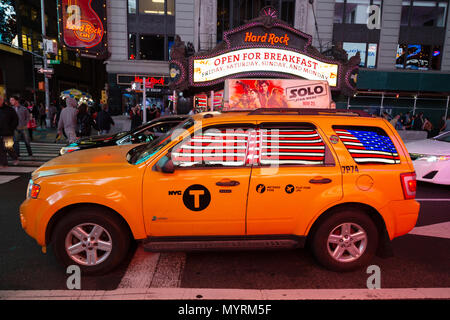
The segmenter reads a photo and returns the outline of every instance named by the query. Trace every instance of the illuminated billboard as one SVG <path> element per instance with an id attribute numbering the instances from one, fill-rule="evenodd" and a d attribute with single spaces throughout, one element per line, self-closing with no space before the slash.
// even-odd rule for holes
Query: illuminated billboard
<path id="1" fill-rule="evenodd" d="M 336 64 L 323 62 L 303 54 L 293 51 L 275 48 L 255 48 L 257 47 L 231 51 L 215 56 L 209 58 L 193 60 L 193 83 L 207 82 L 243 73 L 255 73 L 262 72 L 283 73 L 311 80 L 325 80 L 333 87 L 337 86 L 338 65 Z"/>
<path id="2" fill-rule="evenodd" d="M 59 34 L 60 40 L 67 49 L 74 50 L 80 53 L 81 56 L 97 58 L 105 58 L 107 54 L 106 27 L 106 0 L 59 0 L 58 4 L 59 26 Z"/>

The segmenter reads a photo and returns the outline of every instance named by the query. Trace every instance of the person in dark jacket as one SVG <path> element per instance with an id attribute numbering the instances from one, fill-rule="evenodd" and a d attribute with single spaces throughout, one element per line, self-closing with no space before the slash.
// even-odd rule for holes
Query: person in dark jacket
<path id="1" fill-rule="evenodd" d="M 97 115 L 96 120 L 99 131 L 99 134 L 104 135 L 104 134 L 108 134 L 111 128 L 111 125 L 115 125 L 115 124 L 112 118 L 108 112 L 108 107 L 107 103 L 102 105 L 102 109 Z"/>
<path id="2" fill-rule="evenodd" d="M 4 100 L 4 96 L 0 95 L 0 167 L 5 167 L 8 165 L 7 158 L 8 153 L 13 160 L 13 164 L 16 165 L 19 163 L 18 157 L 14 150 L 13 145 L 12 147 L 13 141 L 14 132 L 18 124 L 18 118 L 17 114 L 14 109 L 7 105 Z"/>
<path id="3" fill-rule="evenodd" d="M 137 105 L 130 110 L 131 118 L 131 130 L 132 130 L 136 128 L 142 124 L 142 119 L 140 113 L 140 109 L 139 105 Z"/>
<path id="4" fill-rule="evenodd" d="M 79 137 L 83 137 L 90 136 L 91 134 L 91 127 L 94 126 L 92 117 L 91 116 L 88 112 L 88 107 L 86 104 L 82 104 L 78 107 L 77 122 L 77 136 Z"/>

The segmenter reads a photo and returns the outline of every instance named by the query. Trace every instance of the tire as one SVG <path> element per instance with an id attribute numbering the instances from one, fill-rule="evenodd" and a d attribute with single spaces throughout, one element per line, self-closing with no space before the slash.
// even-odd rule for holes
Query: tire
<path id="1" fill-rule="evenodd" d="M 362 267 L 368 264 L 375 254 L 378 244 L 379 237 L 377 227 L 370 217 L 365 212 L 358 209 L 350 209 L 332 213 L 322 221 L 315 230 L 312 238 L 311 249 L 317 261 L 329 270 L 342 272 L 354 270 Z"/>
<path id="2" fill-rule="evenodd" d="M 130 232 L 123 222 L 116 217 L 107 210 L 102 208 L 95 208 L 83 207 L 85 208 L 74 209 L 63 217 L 57 224 L 53 233 L 52 242 L 56 257 L 64 266 L 75 265 L 79 265 L 82 275 L 92 275 L 105 274 L 111 271 L 119 265 L 125 258 L 130 247 L 131 240 Z"/>

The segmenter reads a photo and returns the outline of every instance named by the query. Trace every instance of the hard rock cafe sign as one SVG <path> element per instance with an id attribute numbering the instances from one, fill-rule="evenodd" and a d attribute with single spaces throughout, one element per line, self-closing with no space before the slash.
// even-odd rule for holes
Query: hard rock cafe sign
<path id="1" fill-rule="evenodd" d="M 222 42 L 209 52 L 187 57 L 183 55 L 183 44 L 175 43 L 170 65 L 177 77 L 171 77 L 171 88 L 182 90 L 189 88 L 216 86 L 227 79 L 242 78 L 276 78 L 318 80 L 327 82 L 332 90 L 349 93 L 355 89 L 351 77 L 357 68 L 354 62 L 338 60 L 324 55 L 312 46 L 312 36 L 294 28 L 278 18 L 276 10 L 263 9 L 259 17 L 240 27 L 224 32 Z"/>
<path id="2" fill-rule="evenodd" d="M 59 34 L 60 40 L 67 49 L 75 50 L 83 56 L 98 58 L 104 58 L 107 53 L 106 44 L 106 0 L 59 0 L 58 4 L 59 28 Z"/>

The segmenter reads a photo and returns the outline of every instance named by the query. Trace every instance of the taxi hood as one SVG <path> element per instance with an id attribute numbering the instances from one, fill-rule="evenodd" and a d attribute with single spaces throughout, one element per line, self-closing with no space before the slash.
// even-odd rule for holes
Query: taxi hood
<path id="1" fill-rule="evenodd" d="M 130 145 L 126 145 L 106 147 L 83 150 L 59 156 L 47 162 L 32 173 L 32 179 L 34 181 L 41 177 L 73 173 L 93 171 L 110 170 L 115 167 L 132 166 L 127 162 L 126 157 L 128 151 L 137 146 L 135 143 Z"/>

